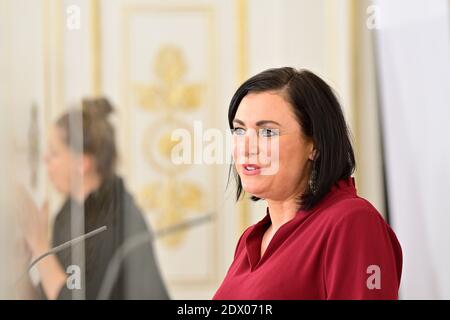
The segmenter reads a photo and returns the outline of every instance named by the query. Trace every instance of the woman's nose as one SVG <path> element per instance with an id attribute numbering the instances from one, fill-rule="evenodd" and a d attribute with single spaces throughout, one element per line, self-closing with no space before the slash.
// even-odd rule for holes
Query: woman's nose
<path id="1" fill-rule="evenodd" d="M 247 133 L 245 137 L 245 156 L 248 157 L 253 155 L 257 155 L 259 152 L 258 139 L 258 135 L 256 130 L 251 129 L 247 131 Z"/>

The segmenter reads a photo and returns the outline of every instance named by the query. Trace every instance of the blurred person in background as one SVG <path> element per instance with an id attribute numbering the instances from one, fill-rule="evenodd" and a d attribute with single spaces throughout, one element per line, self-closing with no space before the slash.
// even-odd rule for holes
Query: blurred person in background
<path id="1" fill-rule="evenodd" d="M 114 173 L 117 156 L 114 128 L 107 118 L 114 110 L 106 99 L 101 98 L 83 101 L 81 110 L 75 109 L 63 114 L 50 130 L 48 148 L 45 160 L 49 178 L 56 190 L 65 196 L 66 200 L 55 218 L 52 234 L 52 242 L 48 242 L 48 211 L 45 207 L 40 211 L 29 198 L 24 199 L 28 210 L 24 210 L 21 223 L 31 255 L 35 259 L 50 249 L 83 234 L 105 226 L 106 230 L 82 242 L 41 260 L 37 265 L 40 281 L 37 292 L 39 298 L 56 299 L 72 299 L 72 291 L 66 283 L 69 275 L 67 271 L 70 266 L 77 263 L 72 260 L 72 250 L 77 246 L 83 246 L 84 256 L 84 294 L 86 299 L 97 299 L 110 263 L 119 248 L 123 248 L 125 242 L 137 235 L 147 234 L 151 240 L 151 232 L 133 198 L 126 189 L 123 180 Z M 168 299 L 168 294 L 159 270 L 150 239 L 137 246 L 120 261 L 120 271 L 113 281 L 108 299 Z M 84 228 L 80 231 L 74 231 L 72 224 L 84 220 Z"/>

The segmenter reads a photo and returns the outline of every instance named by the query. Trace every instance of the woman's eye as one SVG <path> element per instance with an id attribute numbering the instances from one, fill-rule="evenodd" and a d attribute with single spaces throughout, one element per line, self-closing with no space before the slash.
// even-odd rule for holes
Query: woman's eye
<path id="1" fill-rule="evenodd" d="M 233 134 L 236 135 L 245 135 L 245 129 L 241 128 L 234 128 L 233 130 Z"/>
<path id="2" fill-rule="evenodd" d="M 264 128 L 260 130 L 260 135 L 263 137 L 272 137 L 278 135 L 278 130 Z"/>

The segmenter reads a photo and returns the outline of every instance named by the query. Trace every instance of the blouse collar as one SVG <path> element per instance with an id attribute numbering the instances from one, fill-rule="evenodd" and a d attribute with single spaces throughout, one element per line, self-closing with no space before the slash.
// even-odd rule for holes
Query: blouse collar
<path id="1" fill-rule="evenodd" d="M 262 238 L 265 232 L 271 223 L 269 208 L 266 209 L 266 214 L 263 219 L 256 223 L 253 227 L 246 240 L 247 253 L 251 269 L 253 270 L 271 255 L 271 254 L 296 228 L 313 213 L 327 206 L 335 197 L 343 192 L 356 195 L 355 179 L 351 177 L 344 179 L 337 182 L 318 204 L 309 210 L 298 210 L 295 217 L 281 226 L 274 235 L 263 256 L 260 255 Z"/>

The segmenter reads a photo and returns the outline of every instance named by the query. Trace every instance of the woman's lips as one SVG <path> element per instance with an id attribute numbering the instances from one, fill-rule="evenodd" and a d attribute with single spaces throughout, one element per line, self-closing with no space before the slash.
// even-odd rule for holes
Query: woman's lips
<path id="1" fill-rule="evenodd" d="M 244 175 L 251 176 L 259 175 L 261 172 L 261 167 L 257 165 L 253 164 L 243 164 L 242 167 L 242 172 Z"/>

